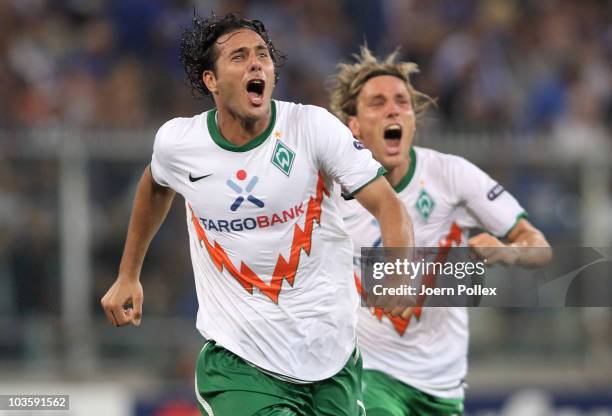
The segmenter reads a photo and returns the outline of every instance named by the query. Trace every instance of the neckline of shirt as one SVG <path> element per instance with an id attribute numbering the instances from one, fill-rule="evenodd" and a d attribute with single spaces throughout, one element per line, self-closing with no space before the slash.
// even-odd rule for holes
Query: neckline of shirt
<path id="1" fill-rule="evenodd" d="M 412 179 L 414 175 L 416 168 L 417 159 L 416 154 L 414 147 L 411 147 L 410 152 L 410 164 L 408 169 L 406 173 L 399 183 L 393 187 L 396 193 L 400 193 L 408 186 Z"/>
<path id="2" fill-rule="evenodd" d="M 276 120 L 276 104 L 274 100 L 271 100 L 271 113 L 270 122 L 266 129 L 259 135 L 244 145 L 237 146 L 228 141 L 221 133 L 218 127 L 217 120 L 217 108 L 214 108 L 207 113 L 207 127 L 212 140 L 220 147 L 226 150 L 234 152 L 245 152 L 254 149 L 263 143 L 270 135 L 274 127 Z"/>

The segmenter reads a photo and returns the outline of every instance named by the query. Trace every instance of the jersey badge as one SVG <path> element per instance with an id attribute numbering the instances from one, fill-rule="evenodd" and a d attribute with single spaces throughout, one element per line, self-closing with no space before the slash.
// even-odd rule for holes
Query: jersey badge
<path id="1" fill-rule="evenodd" d="M 431 196 L 423 189 L 422 189 L 417 200 L 415 205 L 416 209 L 426 222 L 431 214 L 435 206 L 435 203 Z"/>
<path id="2" fill-rule="evenodd" d="M 292 168 L 295 157 L 295 153 L 288 147 L 279 140 L 277 142 L 272 155 L 271 163 L 279 169 L 286 175 L 289 176 Z"/>
<path id="3" fill-rule="evenodd" d="M 503 186 L 498 183 L 487 193 L 487 198 L 491 201 L 493 201 L 502 194 L 505 190 Z"/>

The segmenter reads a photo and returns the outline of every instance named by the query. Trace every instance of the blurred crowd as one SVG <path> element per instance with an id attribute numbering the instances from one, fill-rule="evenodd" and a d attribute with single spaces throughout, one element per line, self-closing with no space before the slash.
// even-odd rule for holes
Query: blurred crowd
<path id="1" fill-rule="evenodd" d="M 275 98 L 326 106 L 328 81 L 339 62 L 350 60 L 364 40 L 378 54 L 387 54 L 399 47 L 403 58 L 417 62 L 422 72 L 414 79 L 416 87 L 437 100 L 437 108 L 425 123 L 433 130 L 516 134 L 521 137 L 545 135 L 568 155 L 594 153 L 612 143 L 612 2 L 605 0 L 163 0 L 0 0 L 0 134 L 0 140 L 11 140 L 10 128 L 67 126 L 86 129 L 155 128 L 169 118 L 197 114 L 211 107 L 209 99 L 193 99 L 177 56 L 182 30 L 189 26 L 195 12 L 202 16 L 235 12 L 264 21 L 276 45 L 288 56 L 275 93 Z M 29 158 L 4 160 L 0 151 L 0 287 L 0 317 L 42 313 L 59 315 L 59 206 L 57 185 L 60 173 L 57 161 Z M 116 162 L 89 164 L 91 182 L 94 290 L 91 306 L 101 316 L 98 300 L 114 279 L 123 244 L 135 181 L 146 161 L 141 164 Z M 178 314 L 193 320 L 196 303 L 186 245 L 183 208 L 177 203 L 145 263 L 148 314 Z M 576 178 L 557 179 L 533 190 L 533 194 L 553 196 L 541 206 L 549 216 L 562 186 L 577 188 Z M 565 205 L 577 205 L 575 196 Z M 531 175 L 524 189 L 535 182 Z"/>
<path id="2" fill-rule="evenodd" d="M 63 123 L 80 126 L 125 127 L 156 125 L 173 116 L 195 114 L 210 106 L 210 102 L 191 99 L 178 58 L 178 44 L 183 28 L 188 27 L 195 11 L 202 15 L 238 12 L 245 16 L 263 20 L 276 43 L 288 56 L 275 97 L 326 106 L 325 82 L 339 61 L 346 61 L 364 40 L 378 53 L 387 53 L 400 46 L 403 57 L 419 63 L 422 73 L 414 80 L 419 88 L 439 101 L 436 121 L 442 128 L 489 129 L 505 128 L 524 133 L 558 131 L 565 141 L 584 134 L 592 141 L 603 140 L 612 116 L 612 3 L 605 0 L 332 0 L 215 0 L 199 1 L 177 0 L 3 0 L 0 4 L 0 125 L 45 125 Z"/>

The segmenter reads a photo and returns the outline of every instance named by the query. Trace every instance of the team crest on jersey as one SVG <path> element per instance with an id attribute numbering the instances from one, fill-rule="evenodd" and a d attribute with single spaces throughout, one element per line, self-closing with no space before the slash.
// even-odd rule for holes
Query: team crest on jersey
<path id="1" fill-rule="evenodd" d="M 279 140 L 276 145 L 274 149 L 273 154 L 271 161 L 273 165 L 280 169 L 285 175 L 289 176 L 292 168 L 295 157 L 295 153 L 288 147 Z"/>
<path id="2" fill-rule="evenodd" d="M 420 193 L 415 206 L 417 210 L 426 222 L 431 214 L 435 206 L 435 203 L 431 196 L 423 188 Z"/>

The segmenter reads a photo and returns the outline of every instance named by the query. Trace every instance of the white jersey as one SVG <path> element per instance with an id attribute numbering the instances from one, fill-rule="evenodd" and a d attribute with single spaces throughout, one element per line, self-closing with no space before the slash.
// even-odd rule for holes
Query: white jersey
<path id="1" fill-rule="evenodd" d="M 237 147 L 223 138 L 216 125 L 216 109 L 190 118 L 175 118 L 162 126 L 156 137 L 151 165 L 153 180 L 180 193 L 185 199 L 192 261 L 199 304 L 197 327 L 202 334 L 255 366 L 278 376 L 306 382 L 322 380 L 336 374 L 345 364 L 356 345 L 355 327 L 358 302 L 352 271 L 352 243 L 344 228 L 339 209 L 330 197 L 335 181 L 346 191 L 353 193 L 385 172 L 368 151 L 357 146 L 349 130 L 323 108 L 272 101 L 272 121 L 264 133 L 244 146 Z"/>
<path id="2" fill-rule="evenodd" d="M 479 168 L 461 157 L 445 154 L 429 149 L 414 147 L 411 151 L 411 165 L 406 175 L 395 188 L 413 221 L 416 245 L 420 247 L 465 246 L 468 228 L 478 226 L 497 236 L 505 236 L 513 227 L 524 211 L 514 198 Z M 359 309 L 358 344 L 364 360 L 364 368 L 381 371 L 401 381 L 427 393 L 443 398 L 459 398 L 463 396 L 463 380 L 467 372 L 468 322 L 467 309 L 462 307 L 448 308 L 435 307 L 419 309 L 410 321 L 391 317 L 364 307 Z M 355 256 L 359 259 L 361 247 L 375 247 L 381 245 L 380 229 L 374 218 L 355 201 L 346 201 L 342 206 L 344 220 L 354 243 Z M 355 266 L 355 273 L 360 274 L 360 268 Z"/>

